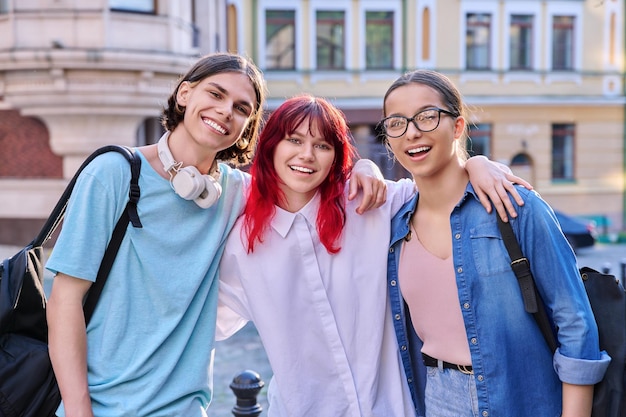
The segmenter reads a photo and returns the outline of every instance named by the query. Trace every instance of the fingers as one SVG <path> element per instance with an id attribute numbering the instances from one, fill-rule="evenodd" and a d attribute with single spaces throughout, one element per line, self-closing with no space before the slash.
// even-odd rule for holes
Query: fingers
<path id="1" fill-rule="evenodd" d="M 359 205 L 356 210 L 359 215 L 369 210 L 377 208 L 384 204 L 386 201 L 387 186 L 385 182 L 369 177 L 360 182 L 361 192 L 361 200 Z"/>
<path id="2" fill-rule="evenodd" d="M 359 190 L 359 185 L 358 176 L 353 176 L 353 177 L 349 182 L 349 187 L 348 200 L 352 200 L 356 197 Z"/>
<path id="3" fill-rule="evenodd" d="M 511 173 L 507 173 L 505 176 L 507 180 L 511 182 L 511 183 L 515 183 L 520 185 L 529 190 L 533 190 L 533 186 L 527 181 L 522 178 L 515 175 Z"/>
<path id="4" fill-rule="evenodd" d="M 491 198 L 494 204 L 496 211 L 503 221 L 508 222 L 508 215 L 514 218 L 517 217 L 517 213 L 508 193 L 506 187 L 501 183 L 497 183 L 495 186 L 495 194 Z M 514 190 L 514 186 L 511 184 L 506 184 L 509 186 Z"/>
<path id="5" fill-rule="evenodd" d="M 479 189 L 474 188 L 475 192 L 480 202 L 484 207 L 488 213 L 491 213 L 492 208 L 491 201 L 485 192 L 484 192 L 480 189 Z"/>
<path id="6" fill-rule="evenodd" d="M 493 207 L 504 222 L 508 221 L 508 217 L 517 218 L 517 213 L 513 200 L 519 205 L 523 205 L 523 201 L 513 184 L 506 182 L 496 182 L 490 187 L 486 189 L 475 189 L 477 197 L 488 213 L 490 213 Z"/>
<path id="7" fill-rule="evenodd" d="M 508 198 L 513 197 L 517 204 L 521 206 L 524 205 L 524 201 L 518 192 L 513 182 L 505 182 L 504 181 L 503 186 L 509 194 Z M 530 190 L 532 189 L 532 187 L 529 183 L 525 183 L 531 188 L 526 187 L 524 184 L 519 184 Z"/>

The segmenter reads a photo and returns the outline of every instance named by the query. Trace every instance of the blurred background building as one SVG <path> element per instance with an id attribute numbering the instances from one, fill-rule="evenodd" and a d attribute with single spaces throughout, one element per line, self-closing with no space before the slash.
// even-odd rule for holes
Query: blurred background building
<path id="1" fill-rule="evenodd" d="M 516 173 L 529 180 L 551 205 L 569 213 L 596 218 L 607 231 L 617 232 L 625 229 L 626 157 L 624 70 L 624 0 L 213 0 L 0 0 L 0 243 L 23 244 L 29 240 L 57 200 L 67 180 L 91 150 L 108 143 L 135 145 L 154 142 L 160 135 L 159 112 L 177 78 L 199 54 L 226 50 L 247 55 L 264 71 L 269 91 L 268 111 L 275 108 L 286 98 L 305 91 L 328 98 L 345 112 L 362 156 L 375 160 L 390 179 L 407 175 L 394 164 L 377 135 L 376 125 L 382 114 L 382 98 L 389 84 L 407 69 L 428 68 L 444 72 L 458 85 L 471 109 L 470 151 L 510 165 Z"/>

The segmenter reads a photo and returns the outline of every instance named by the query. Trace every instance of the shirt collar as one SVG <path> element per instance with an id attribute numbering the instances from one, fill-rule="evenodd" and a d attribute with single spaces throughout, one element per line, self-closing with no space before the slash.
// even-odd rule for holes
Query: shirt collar
<path id="1" fill-rule="evenodd" d="M 276 207 L 276 211 L 271 223 L 271 227 L 274 228 L 279 235 L 284 238 L 289 232 L 295 220 L 299 215 L 305 218 L 309 225 L 313 227 L 316 225 L 318 209 L 320 204 L 320 195 L 318 191 L 311 200 L 301 209 L 294 213 L 289 212 L 277 206 Z"/>
<path id="2" fill-rule="evenodd" d="M 465 192 L 463 196 L 457 205 L 457 207 L 460 207 L 461 205 L 468 197 L 469 196 L 473 197 L 476 201 L 480 202 L 480 200 L 477 195 L 471 183 L 471 182 L 468 181 Z"/>
<path id="3" fill-rule="evenodd" d="M 417 202 L 419 198 L 419 189 L 415 196 L 400 209 L 395 217 L 399 219 L 403 224 L 408 225 L 414 212 L 416 208 Z M 477 195 L 470 182 L 468 181 L 464 194 L 455 207 L 460 207 L 469 196 L 473 197 L 476 201 L 481 202 Z"/>

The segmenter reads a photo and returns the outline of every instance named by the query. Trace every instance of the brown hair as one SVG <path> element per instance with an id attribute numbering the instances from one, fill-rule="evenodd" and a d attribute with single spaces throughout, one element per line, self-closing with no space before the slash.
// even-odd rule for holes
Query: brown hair
<path id="1" fill-rule="evenodd" d="M 256 97 L 256 105 L 240 138 L 248 144 L 242 149 L 235 144 L 228 148 L 217 153 L 216 159 L 229 162 L 235 165 L 247 164 L 251 161 L 263 118 L 263 108 L 265 97 L 265 84 L 261 72 L 253 62 L 239 55 L 228 53 L 214 53 L 202 57 L 190 68 L 188 72 L 179 79 L 176 87 L 168 99 L 167 107 L 163 108 L 161 122 L 166 130 L 172 131 L 184 120 L 185 108 L 177 103 L 176 97 L 179 89 L 183 82 L 187 81 L 193 85 L 208 77 L 225 72 L 237 72 L 247 75 L 254 89 Z"/>

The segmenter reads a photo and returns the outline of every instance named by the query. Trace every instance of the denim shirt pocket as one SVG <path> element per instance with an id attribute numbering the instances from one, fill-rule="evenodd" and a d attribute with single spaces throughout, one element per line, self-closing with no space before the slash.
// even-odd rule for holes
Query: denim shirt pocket
<path id="1" fill-rule="evenodd" d="M 473 226 L 470 230 L 470 241 L 474 263 L 477 271 L 482 276 L 491 276 L 503 273 L 511 270 L 510 259 L 504 247 L 503 240 L 497 225 L 494 221 Z"/>

